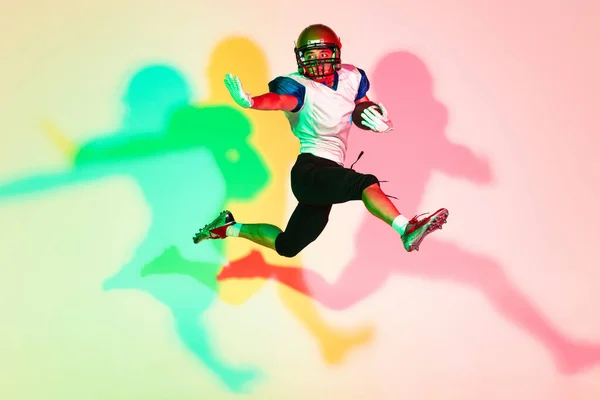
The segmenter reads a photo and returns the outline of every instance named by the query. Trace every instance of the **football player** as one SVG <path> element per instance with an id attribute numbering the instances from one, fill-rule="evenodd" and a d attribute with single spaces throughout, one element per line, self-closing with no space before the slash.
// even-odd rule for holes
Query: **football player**
<path id="1" fill-rule="evenodd" d="M 341 63 L 341 41 L 333 29 L 321 24 L 307 26 L 299 35 L 295 48 L 298 71 L 284 76 L 280 76 L 269 82 L 269 92 L 255 97 L 245 92 L 238 77 L 227 74 L 224 82 L 232 97 L 239 106 L 259 110 L 282 110 L 289 121 L 292 132 L 300 141 L 300 153 L 291 171 L 291 186 L 298 203 L 284 231 L 272 224 L 236 222 L 230 210 L 222 211 L 216 219 L 203 227 L 193 238 L 195 244 L 207 239 L 223 239 L 227 237 L 241 237 L 274 250 L 281 256 L 294 257 L 320 235 L 327 224 L 332 205 L 354 200 L 362 200 L 369 212 L 389 225 L 398 232 L 406 251 L 419 250 L 419 245 L 426 235 L 442 227 L 448 217 L 448 211 L 443 207 L 428 217 L 416 216 L 409 220 L 401 214 L 380 187 L 378 178 L 374 175 L 358 173 L 351 168 L 344 167 L 348 135 L 352 124 L 351 116 L 357 104 L 371 101 L 367 96 L 370 84 L 364 71 L 352 65 Z M 373 104 L 361 113 L 362 123 L 372 131 L 386 133 L 393 130 L 393 125 L 384 106 Z"/>

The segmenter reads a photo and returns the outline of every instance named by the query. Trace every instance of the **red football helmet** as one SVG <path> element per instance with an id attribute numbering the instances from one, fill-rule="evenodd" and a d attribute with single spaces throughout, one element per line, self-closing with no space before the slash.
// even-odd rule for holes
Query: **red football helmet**
<path id="1" fill-rule="evenodd" d="M 296 55 L 297 64 L 299 73 L 308 78 L 321 78 L 333 74 L 341 68 L 341 43 L 340 39 L 332 29 L 322 24 L 315 24 L 307 27 L 301 32 L 295 45 L 294 51 Z M 305 54 L 308 50 L 329 49 L 332 51 L 332 58 L 318 58 L 307 60 Z M 332 65 L 326 73 L 325 64 Z"/>

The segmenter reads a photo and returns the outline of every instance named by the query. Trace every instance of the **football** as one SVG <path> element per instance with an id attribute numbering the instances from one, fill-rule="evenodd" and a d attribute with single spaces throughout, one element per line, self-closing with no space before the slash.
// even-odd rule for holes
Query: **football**
<path id="1" fill-rule="evenodd" d="M 352 122 L 359 128 L 365 130 L 371 130 L 362 123 L 362 119 L 361 115 L 364 110 L 369 107 L 375 105 L 377 110 L 383 115 L 383 113 L 377 104 L 371 101 L 367 101 L 357 104 L 352 114 Z"/>

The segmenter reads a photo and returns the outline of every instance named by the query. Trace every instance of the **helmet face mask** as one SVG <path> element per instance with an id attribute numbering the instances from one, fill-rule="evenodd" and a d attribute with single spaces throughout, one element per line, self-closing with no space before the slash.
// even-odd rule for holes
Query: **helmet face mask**
<path id="1" fill-rule="evenodd" d="M 296 58 L 298 69 L 298 73 L 308 78 L 315 80 L 322 80 L 332 75 L 341 68 L 341 43 L 339 38 L 332 29 L 324 25 L 311 25 L 303 30 L 299 36 L 295 49 Z M 314 51 L 318 53 L 319 50 L 330 50 L 332 55 L 331 58 L 323 58 L 316 56 L 310 59 L 307 57 L 307 53 Z"/>

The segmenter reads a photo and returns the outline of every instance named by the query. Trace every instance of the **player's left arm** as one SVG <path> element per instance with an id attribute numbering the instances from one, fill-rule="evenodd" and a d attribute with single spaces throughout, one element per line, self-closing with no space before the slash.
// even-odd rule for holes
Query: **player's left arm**
<path id="1" fill-rule="evenodd" d="M 379 105 L 366 108 L 363 113 L 363 123 L 373 131 L 386 133 L 393 130 L 393 122 L 389 119 L 387 111 L 381 103 L 377 103 Z M 355 100 L 355 105 L 372 100 L 368 98 L 367 93 L 370 87 L 370 83 L 366 74 L 362 69 L 357 68 L 361 76 L 359 86 Z M 379 108 L 380 112 L 375 108 Z"/>

